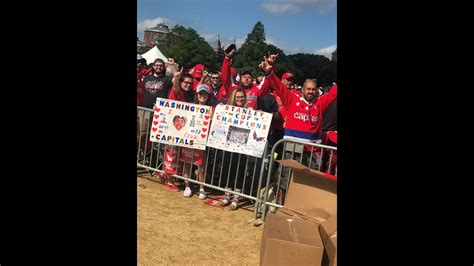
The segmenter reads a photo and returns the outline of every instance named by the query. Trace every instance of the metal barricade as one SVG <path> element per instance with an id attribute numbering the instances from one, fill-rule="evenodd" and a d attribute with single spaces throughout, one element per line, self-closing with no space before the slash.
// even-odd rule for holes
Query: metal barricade
<path id="1" fill-rule="evenodd" d="M 337 156 L 337 147 L 330 146 L 319 144 L 288 139 L 281 139 L 274 144 L 270 152 L 268 169 L 269 169 L 264 190 L 262 192 L 261 200 L 257 201 L 255 208 L 258 214 L 254 216 L 260 216 L 264 221 L 268 210 L 273 212 L 278 208 L 284 208 L 284 202 L 288 189 L 289 179 L 291 176 L 291 169 L 276 164 L 275 160 L 281 156 L 281 159 L 293 159 L 310 168 L 326 173 L 337 175 L 337 166 L 333 165 L 335 156 Z M 277 149 L 283 154 L 276 154 Z"/>
<path id="2" fill-rule="evenodd" d="M 284 201 L 288 186 L 288 180 L 291 175 L 291 170 L 275 163 L 276 158 L 287 159 L 294 159 L 304 165 L 322 172 L 328 172 L 334 168 L 331 164 L 337 151 L 336 147 L 287 139 L 281 139 L 274 144 L 270 151 L 265 147 L 264 155 L 260 158 L 221 150 L 206 146 L 205 155 L 201 163 L 204 170 L 204 182 L 199 181 L 199 173 L 195 173 L 198 167 L 194 162 L 196 150 L 192 150 L 191 162 L 184 160 L 181 156 L 183 148 L 174 146 L 178 164 L 183 164 L 183 167 L 177 169 L 175 173 L 168 176 L 183 180 L 226 193 L 230 193 L 249 200 L 254 203 L 253 220 L 260 218 L 264 220 L 267 212 L 284 207 Z M 150 141 L 150 131 L 153 118 L 153 110 L 141 107 L 137 108 L 137 166 L 146 169 L 151 176 L 164 174 L 164 159 L 167 145 Z M 281 153 L 276 155 L 276 150 Z M 184 177 L 185 173 L 189 177 Z M 337 172 L 332 174 L 337 175 Z"/>
<path id="3" fill-rule="evenodd" d="M 160 158 L 160 143 L 153 143 L 149 141 L 150 133 L 149 135 L 152 121 L 153 110 L 151 109 L 141 107 L 137 107 L 137 166 L 147 169 L 148 173 L 151 175 L 155 174 L 155 169 L 159 168 L 158 162 L 162 161 L 162 158 Z M 156 164 L 152 164 L 153 161 Z"/>
<path id="4" fill-rule="evenodd" d="M 181 157 L 184 148 L 176 146 L 172 146 L 176 150 L 172 153 L 177 156 L 178 165 L 182 163 L 183 167 L 178 167 L 176 174 L 167 175 L 182 180 L 201 185 L 205 187 L 239 196 L 247 199 L 256 204 L 260 201 L 259 194 L 263 183 L 262 178 L 266 176 L 265 168 L 269 164 L 265 154 L 260 158 L 255 157 L 242 154 L 229 152 L 209 147 L 206 147 L 205 153 L 205 158 L 202 162 L 202 167 L 204 170 L 204 182 L 199 181 L 199 173 L 195 171 L 198 167 L 194 161 L 196 153 L 201 151 L 192 149 L 191 163 Z M 156 175 L 165 174 L 164 167 L 166 148 L 171 146 L 150 141 L 150 130 L 153 119 L 153 110 L 141 107 L 138 107 L 137 114 L 137 166 L 146 169 L 150 175 Z M 256 219 L 257 212 L 255 208 L 254 213 L 254 219 Z M 264 152 L 267 153 L 267 145 Z"/>

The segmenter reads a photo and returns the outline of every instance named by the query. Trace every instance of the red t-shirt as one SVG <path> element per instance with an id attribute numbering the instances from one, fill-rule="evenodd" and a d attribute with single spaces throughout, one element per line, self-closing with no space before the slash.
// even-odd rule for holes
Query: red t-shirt
<path id="1" fill-rule="evenodd" d="M 247 106 L 258 111 L 257 100 L 258 97 L 262 97 L 266 94 L 268 85 L 268 81 L 264 78 L 259 85 L 255 84 L 249 88 L 245 89 L 247 101 Z M 242 86 L 236 84 L 232 84 L 231 75 L 231 60 L 224 57 L 221 70 L 221 74 L 222 84 L 226 91 L 226 95 L 224 95 L 227 99 L 231 95 L 232 91 Z"/>
<path id="2" fill-rule="evenodd" d="M 170 90 L 168 98 L 170 100 L 174 100 L 179 101 L 186 102 L 185 96 L 184 95 L 183 90 L 179 90 L 179 93 L 176 94 L 176 93 L 173 86 Z"/>

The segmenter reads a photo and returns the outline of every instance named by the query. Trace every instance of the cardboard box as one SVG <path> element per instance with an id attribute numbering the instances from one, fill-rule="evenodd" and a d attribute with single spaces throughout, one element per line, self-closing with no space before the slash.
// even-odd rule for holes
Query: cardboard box
<path id="1" fill-rule="evenodd" d="M 269 213 L 265 221 L 260 254 L 260 265 L 321 265 L 322 260 L 324 253 L 324 248 L 318 230 L 318 225 L 316 221 L 308 220 L 277 213 L 275 214 Z"/>
<path id="2" fill-rule="evenodd" d="M 337 265 L 337 214 L 335 214 L 320 224 L 319 229 L 320 236 L 324 246 L 324 253 L 321 266 L 333 266 Z"/>
<path id="3" fill-rule="evenodd" d="M 284 166 L 290 167 L 293 171 L 293 173 L 291 177 L 285 202 L 285 209 L 291 210 L 304 216 L 318 220 L 322 222 L 337 213 L 337 181 L 326 176 L 321 172 L 307 167 L 293 160 L 279 160 L 278 162 Z"/>
<path id="4" fill-rule="evenodd" d="M 293 160 L 279 160 L 278 162 L 284 166 L 292 168 L 293 172 L 289 185 L 285 204 L 285 208 L 278 209 L 275 214 L 269 213 L 266 218 L 262 238 L 260 257 L 260 265 L 321 265 L 324 255 L 329 263 L 331 257 L 323 252 L 324 248 L 324 242 L 322 238 L 328 243 L 328 237 L 337 230 L 337 180 L 326 177 L 323 173 L 309 168 Z M 320 229 L 320 223 L 324 224 L 323 228 L 324 232 L 321 236 Z M 311 242 L 301 242 L 302 239 L 311 239 Z M 334 249 L 330 250 L 335 254 Z"/>
<path id="5" fill-rule="evenodd" d="M 337 266 L 337 231 L 336 233 L 329 237 L 329 238 L 325 244 L 324 252 L 321 266 Z"/>
<path id="6" fill-rule="evenodd" d="M 335 235 L 333 234 L 337 233 L 337 213 L 336 213 L 320 224 L 319 229 L 319 230 L 323 244 L 327 245 L 326 244 L 330 236 Z"/>

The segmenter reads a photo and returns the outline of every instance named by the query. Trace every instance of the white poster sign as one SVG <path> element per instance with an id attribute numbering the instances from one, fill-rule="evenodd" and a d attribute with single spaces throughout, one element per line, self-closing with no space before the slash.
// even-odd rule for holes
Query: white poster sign
<path id="1" fill-rule="evenodd" d="M 150 136 L 150 141 L 190 148 L 205 150 L 209 127 L 211 119 L 210 115 L 211 107 L 183 102 L 159 98 L 157 98 L 154 110 L 153 119 Z"/>
<path id="2" fill-rule="evenodd" d="M 227 105 L 217 105 L 213 116 L 207 146 L 216 148 L 227 151 L 240 153 L 257 157 L 262 157 L 267 139 L 270 126 L 273 114 L 264 112 L 259 110 L 254 110 Z"/>

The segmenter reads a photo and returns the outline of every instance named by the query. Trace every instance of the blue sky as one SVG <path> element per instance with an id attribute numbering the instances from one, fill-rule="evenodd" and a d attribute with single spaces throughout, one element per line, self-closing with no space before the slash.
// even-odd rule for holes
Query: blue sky
<path id="1" fill-rule="evenodd" d="M 336 0 L 232 0 L 203 0 L 199 1 L 191 0 L 137 0 L 137 27 L 138 37 L 143 41 L 143 31 L 163 21 L 171 28 L 177 24 L 194 29 L 213 46 L 219 33 L 222 45 L 226 45 L 235 39 L 238 48 L 244 43 L 247 35 L 251 32 L 257 21 L 261 21 L 264 25 L 266 42 L 277 46 L 287 54 L 304 53 L 321 54 L 330 58 L 332 52 L 336 49 L 337 39 L 337 7 Z"/>

